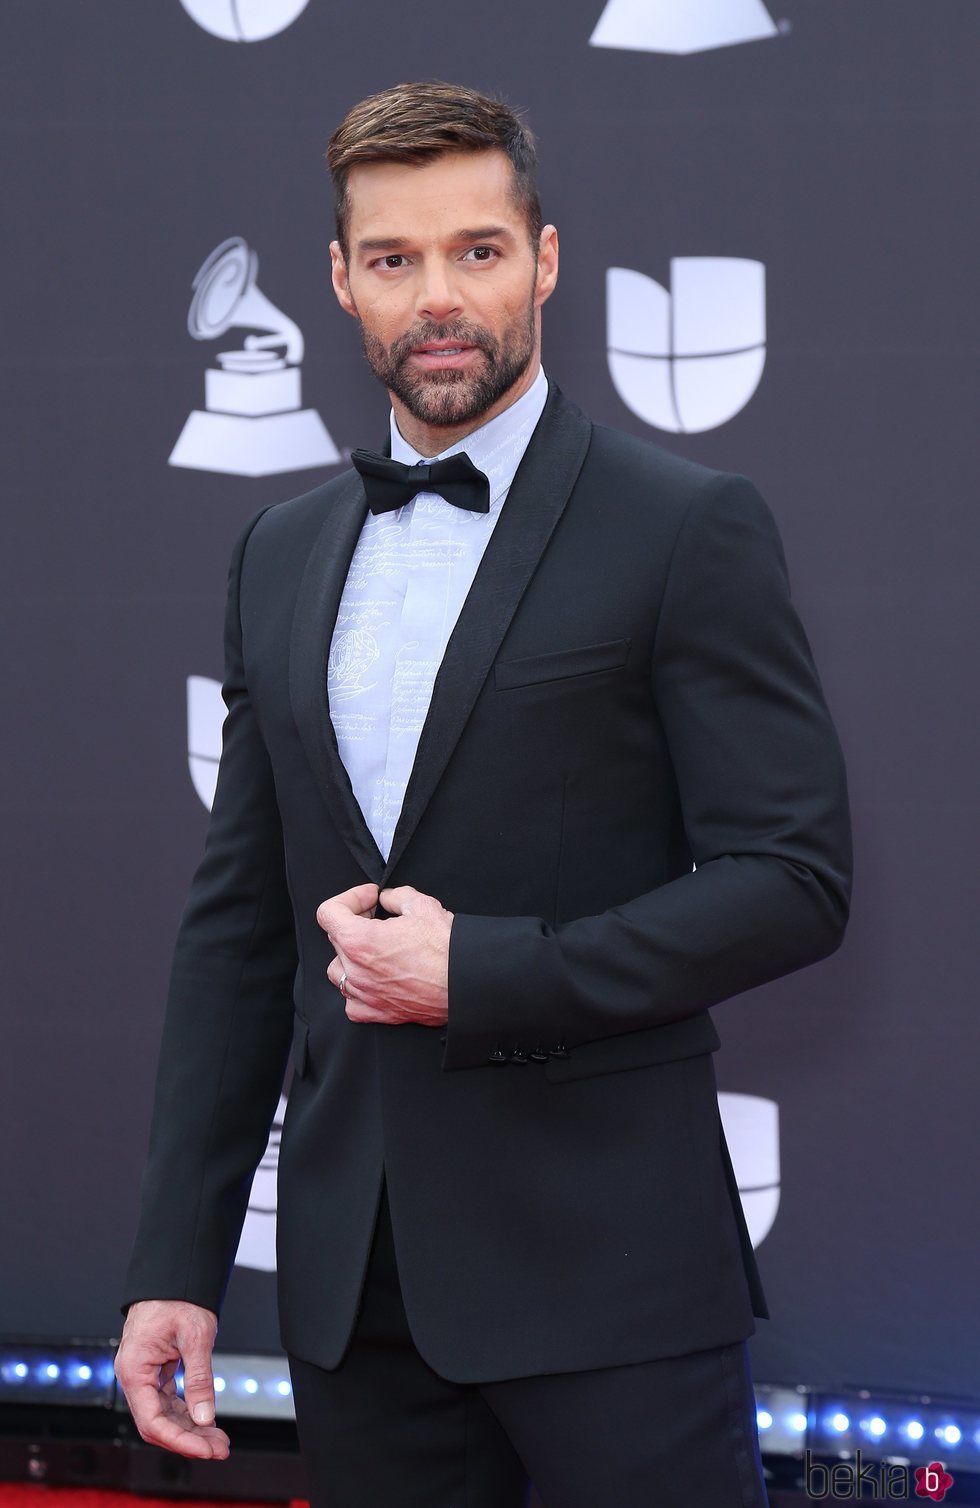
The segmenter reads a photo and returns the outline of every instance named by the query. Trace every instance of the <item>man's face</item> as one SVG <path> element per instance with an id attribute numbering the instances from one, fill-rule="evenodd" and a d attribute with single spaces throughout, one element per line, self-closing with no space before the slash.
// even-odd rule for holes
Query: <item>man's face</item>
<path id="1" fill-rule="evenodd" d="M 334 286 L 341 304 L 360 321 L 365 354 L 374 373 L 415 420 L 428 428 L 453 428 L 479 421 L 504 407 L 533 379 L 540 347 L 540 306 L 551 293 L 557 274 L 557 237 L 553 227 L 546 227 L 536 256 L 523 212 L 512 196 L 512 168 L 504 152 L 452 152 L 419 166 L 385 163 L 358 165 L 350 174 L 349 260 L 345 263 L 336 241 L 331 247 Z"/>

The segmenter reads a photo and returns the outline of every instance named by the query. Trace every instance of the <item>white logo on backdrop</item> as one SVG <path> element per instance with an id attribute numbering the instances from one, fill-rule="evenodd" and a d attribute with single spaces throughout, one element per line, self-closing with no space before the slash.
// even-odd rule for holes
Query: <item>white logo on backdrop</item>
<path id="1" fill-rule="evenodd" d="M 266 1150 L 253 1178 L 247 1209 L 234 1265 L 267 1272 L 276 1272 L 277 1183 L 280 1139 L 287 1102 L 284 1096 L 280 1096 Z"/>
<path id="2" fill-rule="evenodd" d="M 258 258 L 241 237 L 233 237 L 221 243 L 204 262 L 193 281 L 194 292 L 188 316 L 188 329 L 194 340 L 213 340 L 234 327 L 263 332 L 246 334 L 242 349 L 218 352 L 216 365 L 205 372 L 205 410 L 192 411 L 169 458 L 170 465 L 255 477 L 337 463 L 341 458 L 318 412 L 301 408 L 301 372 L 304 343 L 300 328 L 265 297 L 256 284 Z"/>
<path id="3" fill-rule="evenodd" d="M 715 428 L 730 419 L 746 405 L 757 388 L 765 363 L 766 316 L 764 264 L 744 258 L 673 258 L 670 291 L 640 272 L 615 267 L 607 271 L 607 335 L 609 371 L 619 396 L 634 414 L 663 431 L 693 433 Z"/>
<path id="4" fill-rule="evenodd" d="M 593 46 L 678 54 L 686 54 L 777 36 L 778 30 L 761 0 L 609 0 L 589 41 Z"/>
<path id="5" fill-rule="evenodd" d="M 743 1209 L 753 1248 L 759 1245 L 771 1229 L 778 1209 L 780 1191 L 778 1106 L 771 1100 L 743 1094 L 722 1092 L 718 1094 L 719 1110 Z M 247 1211 L 235 1265 L 271 1272 L 276 1268 L 277 1175 L 280 1139 L 286 1100 L 280 1096 L 267 1148 L 253 1179 Z M 210 810 L 214 794 L 221 751 L 221 732 L 225 709 L 218 680 L 194 675 L 187 680 L 188 758 L 193 785 L 203 804 Z"/>
<path id="6" fill-rule="evenodd" d="M 192 676 L 187 679 L 188 764 L 194 788 L 201 801 L 210 812 L 213 803 L 222 744 L 222 730 L 226 709 L 221 696 L 221 683 L 214 679 L 198 676 Z"/>
<path id="7" fill-rule="evenodd" d="M 267 1148 L 254 1176 L 236 1259 L 236 1265 L 269 1272 L 276 1270 L 276 1250 L 277 1181 L 279 1146 L 286 1099 L 280 1096 Z M 195 791 L 208 811 L 213 803 L 222 744 L 222 727 L 226 709 L 221 696 L 221 682 L 211 678 L 191 675 L 187 681 L 188 764 Z"/>
<path id="8" fill-rule="evenodd" d="M 277 34 L 291 25 L 306 8 L 309 0 L 179 0 L 185 11 L 205 30 L 216 37 L 235 42 L 255 42 Z"/>
<path id="9" fill-rule="evenodd" d="M 719 1092 L 718 1100 L 722 1123 L 743 1210 L 753 1249 L 758 1247 L 772 1228 L 778 1208 L 780 1192 L 779 1125 L 777 1104 L 769 1099 L 737 1093 Z"/>

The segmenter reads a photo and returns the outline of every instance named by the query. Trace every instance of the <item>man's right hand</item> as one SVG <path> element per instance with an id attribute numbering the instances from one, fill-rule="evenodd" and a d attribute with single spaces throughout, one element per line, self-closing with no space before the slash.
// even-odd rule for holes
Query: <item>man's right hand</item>
<path id="1" fill-rule="evenodd" d="M 129 1308 L 115 1362 L 115 1374 L 124 1392 L 138 1430 L 144 1441 L 186 1456 L 202 1459 L 227 1459 L 231 1447 L 226 1433 L 215 1425 L 215 1406 L 211 1359 L 218 1317 L 210 1310 L 188 1302 L 149 1300 L 135 1302 Z M 181 1360 L 184 1368 L 183 1398 L 177 1392 L 175 1374 Z"/>

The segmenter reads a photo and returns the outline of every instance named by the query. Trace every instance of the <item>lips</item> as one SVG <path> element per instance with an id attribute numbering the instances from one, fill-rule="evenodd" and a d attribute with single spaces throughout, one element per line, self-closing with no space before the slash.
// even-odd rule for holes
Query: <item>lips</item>
<path id="1" fill-rule="evenodd" d="M 471 345 L 442 343 L 432 343 L 412 349 L 412 358 L 421 365 L 428 368 L 439 367 L 450 367 L 464 364 L 479 348 Z"/>

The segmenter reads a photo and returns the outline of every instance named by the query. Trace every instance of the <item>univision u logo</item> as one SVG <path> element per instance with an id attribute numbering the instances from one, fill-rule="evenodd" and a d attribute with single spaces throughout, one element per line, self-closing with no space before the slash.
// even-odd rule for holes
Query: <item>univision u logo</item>
<path id="1" fill-rule="evenodd" d="M 185 11 L 206 31 L 213 35 L 232 42 L 253 42 L 263 40 L 284 31 L 305 9 L 310 0 L 179 0 Z"/>
<path id="2" fill-rule="evenodd" d="M 645 422 L 665 431 L 693 433 L 712 429 L 728 421 L 746 405 L 757 388 L 765 363 L 765 269 L 763 263 L 749 259 L 692 257 L 672 259 L 669 291 L 641 272 L 615 267 L 607 271 L 607 337 L 609 370 L 614 386 L 626 406 Z"/>

